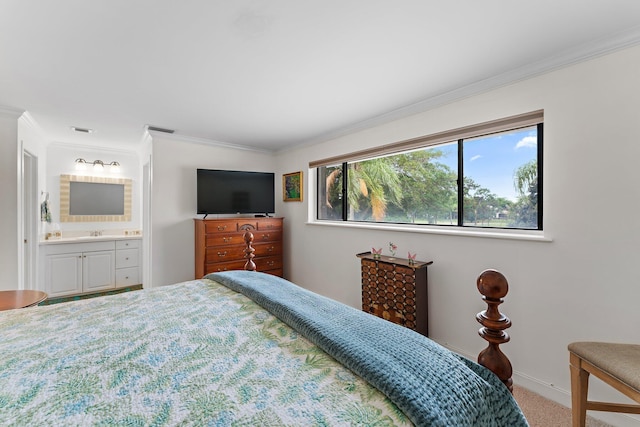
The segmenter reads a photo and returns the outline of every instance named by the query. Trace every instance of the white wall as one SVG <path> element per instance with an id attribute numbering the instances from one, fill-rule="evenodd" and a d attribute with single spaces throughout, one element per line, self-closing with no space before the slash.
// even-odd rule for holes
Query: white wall
<path id="1" fill-rule="evenodd" d="M 18 119 L 23 112 L 0 107 L 0 200 L 3 200 L 0 204 L 0 290 L 16 289 L 18 285 L 18 220 L 16 207 L 18 202 Z"/>
<path id="2" fill-rule="evenodd" d="M 195 260 L 194 255 L 194 225 L 193 220 L 196 216 L 196 169 L 201 168 L 270 172 L 274 171 L 275 160 L 272 154 L 257 151 L 241 150 L 218 146 L 194 143 L 172 137 L 153 136 L 152 163 L 151 228 L 152 232 L 151 277 L 152 286 L 160 286 L 194 279 Z"/>
<path id="3" fill-rule="evenodd" d="M 507 275 L 511 288 L 502 309 L 513 320 L 512 341 L 502 347 L 513 363 L 516 381 L 568 406 L 570 389 L 567 344 L 577 340 L 606 340 L 638 343 L 640 283 L 637 269 L 640 243 L 640 222 L 634 218 L 640 210 L 640 187 L 635 176 L 640 155 L 639 131 L 640 117 L 640 47 L 635 47 L 449 104 L 417 115 L 312 146 L 279 154 L 279 173 L 307 170 L 309 161 L 544 108 L 544 233 L 553 242 L 541 242 L 370 230 L 304 224 L 310 209 L 307 203 L 280 203 L 279 210 L 286 219 L 286 275 L 294 282 L 359 308 L 360 302 L 360 266 L 355 254 L 395 242 L 402 251 L 418 252 L 418 259 L 435 261 L 429 269 L 429 321 L 431 338 L 474 358 L 485 344 L 478 336 L 475 314 L 485 308 L 476 289 L 476 277 L 485 268 L 495 268 Z M 618 396 L 592 380 L 591 397 L 608 398 Z M 621 425 L 631 422 L 630 416 L 593 414 Z M 305 187 L 307 201 L 311 191 Z"/>

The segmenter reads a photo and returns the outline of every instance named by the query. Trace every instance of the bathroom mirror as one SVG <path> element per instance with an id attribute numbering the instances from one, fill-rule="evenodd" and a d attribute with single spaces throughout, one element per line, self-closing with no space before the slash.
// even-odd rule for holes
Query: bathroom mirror
<path id="1" fill-rule="evenodd" d="M 72 175 L 60 175 L 60 222 L 114 222 L 131 221 L 131 213 L 132 183 L 131 179 Z"/>

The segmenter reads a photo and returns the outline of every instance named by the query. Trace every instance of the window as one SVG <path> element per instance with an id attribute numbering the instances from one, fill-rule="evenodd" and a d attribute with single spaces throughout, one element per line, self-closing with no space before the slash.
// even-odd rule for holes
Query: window
<path id="1" fill-rule="evenodd" d="M 317 205 L 317 219 L 364 222 L 494 228 L 542 230 L 542 111 L 535 112 L 448 132 L 393 144 L 344 156 L 337 162 L 333 159 L 314 162 L 318 174 Z"/>

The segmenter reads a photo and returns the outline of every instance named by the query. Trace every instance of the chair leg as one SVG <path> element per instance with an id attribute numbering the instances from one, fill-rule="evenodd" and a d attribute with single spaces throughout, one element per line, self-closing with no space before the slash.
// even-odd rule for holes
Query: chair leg
<path id="1" fill-rule="evenodd" d="M 571 361 L 570 365 L 571 379 L 572 420 L 572 427 L 585 427 L 586 419 L 589 373 L 581 367 L 581 359 L 577 356 L 571 353 L 570 355 Z"/>

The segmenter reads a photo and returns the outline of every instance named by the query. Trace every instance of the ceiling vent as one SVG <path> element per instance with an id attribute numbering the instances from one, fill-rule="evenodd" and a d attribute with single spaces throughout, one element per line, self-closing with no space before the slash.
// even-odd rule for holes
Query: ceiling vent
<path id="1" fill-rule="evenodd" d="M 82 128 L 73 126 L 72 125 L 71 130 L 75 132 L 84 133 L 88 134 L 93 132 L 93 129 L 86 128 Z"/>
<path id="2" fill-rule="evenodd" d="M 165 133 L 172 134 L 176 131 L 172 129 L 168 129 L 154 126 L 148 125 L 147 128 L 148 131 L 152 131 L 161 132 Z"/>

